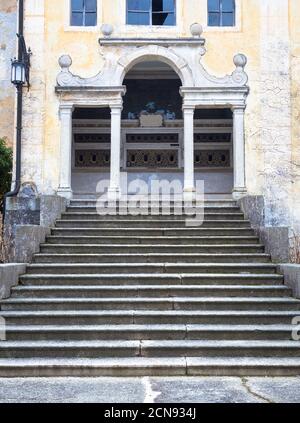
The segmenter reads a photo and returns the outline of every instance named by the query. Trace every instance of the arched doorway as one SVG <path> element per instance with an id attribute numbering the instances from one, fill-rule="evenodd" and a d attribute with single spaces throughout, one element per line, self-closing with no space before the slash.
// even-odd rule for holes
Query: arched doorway
<path id="1" fill-rule="evenodd" d="M 180 180 L 183 166 L 183 132 L 182 109 L 182 98 L 180 94 L 180 89 L 182 82 L 177 73 L 166 63 L 159 61 L 150 61 L 146 60 L 136 64 L 126 73 L 123 83 L 126 88 L 126 94 L 123 100 L 122 123 L 121 127 L 122 137 L 122 147 L 121 161 L 122 169 L 128 173 L 127 177 L 129 182 L 137 177 L 147 183 L 149 188 L 153 179 L 172 181 L 176 179 Z"/>

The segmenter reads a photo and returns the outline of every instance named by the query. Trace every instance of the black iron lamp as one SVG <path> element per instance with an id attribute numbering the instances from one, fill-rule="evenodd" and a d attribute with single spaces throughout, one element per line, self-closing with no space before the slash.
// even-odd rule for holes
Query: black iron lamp
<path id="1" fill-rule="evenodd" d="M 17 59 L 13 59 L 11 65 L 11 82 L 16 86 L 23 85 L 26 83 L 25 70 L 25 65 L 24 63 L 17 60 Z"/>
<path id="2" fill-rule="evenodd" d="M 23 86 L 26 84 L 29 89 L 30 86 L 29 76 L 30 70 L 30 57 L 32 53 L 30 49 L 27 51 L 26 44 L 23 35 L 17 34 L 19 41 L 19 54 L 17 59 L 12 60 L 11 69 L 11 82 L 17 87 Z"/>

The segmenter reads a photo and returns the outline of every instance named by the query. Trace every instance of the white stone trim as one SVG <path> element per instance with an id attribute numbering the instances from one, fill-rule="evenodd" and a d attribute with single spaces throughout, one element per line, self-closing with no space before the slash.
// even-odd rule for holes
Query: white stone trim
<path id="1" fill-rule="evenodd" d="M 113 198 L 118 197 L 120 193 L 120 179 L 121 157 L 121 122 L 122 104 L 117 106 L 111 106 L 111 156 L 110 179 L 110 185 L 108 190 L 108 194 Z"/>
<path id="2" fill-rule="evenodd" d="M 245 175 L 245 139 L 244 116 L 245 108 L 241 107 L 234 107 L 232 111 L 233 111 L 233 144 L 234 176 L 233 198 L 238 199 L 247 194 L 246 188 Z"/>
<path id="3" fill-rule="evenodd" d="M 60 195 L 68 199 L 72 198 L 71 178 L 72 160 L 72 119 L 73 105 L 63 104 L 60 106 L 59 113 L 61 129 L 60 132 L 60 167 L 58 195 Z"/>

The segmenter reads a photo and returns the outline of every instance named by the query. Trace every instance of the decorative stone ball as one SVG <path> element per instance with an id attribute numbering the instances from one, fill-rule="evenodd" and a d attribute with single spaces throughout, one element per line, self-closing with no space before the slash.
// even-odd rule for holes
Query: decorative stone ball
<path id="1" fill-rule="evenodd" d="M 101 27 L 101 31 L 105 37 L 110 37 L 113 32 L 114 29 L 112 25 L 110 24 L 103 24 Z"/>
<path id="2" fill-rule="evenodd" d="M 244 68 L 246 66 L 247 62 L 247 57 L 243 54 L 239 54 L 235 55 L 233 60 L 236 67 L 239 67 Z"/>
<path id="3" fill-rule="evenodd" d="M 190 30 L 193 37 L 199 37 L 201 36 L 203 32 L 203 28 L 201 24 L 197 23 L 193 23 L 190 27 Z"/>
<path id="4" fill-rule="evenodd" d="M 69 68 L 72 64 L 72 60 L 70 56 L 68 55 L 62 55 L 59 59 L 59 64 L 61 68 Z"/>

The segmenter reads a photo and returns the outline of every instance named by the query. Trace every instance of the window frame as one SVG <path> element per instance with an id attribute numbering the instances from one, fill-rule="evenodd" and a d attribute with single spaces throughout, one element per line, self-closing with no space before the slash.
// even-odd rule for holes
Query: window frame
<path id="1" fill-rule="evenodd" d="M 210 11 L 209 8 L 209 0 L 207 0 L 207 27 L 220 28 L 235 28 L 237 23 L 237 9 L 236 0 L 233 0 L 233 8 L 232 12 L 223 12 L 223 0 L 218 0 L 219 2 L 219 10 L 217 11 Z M 227 13 L 232 13 L 233 15 L 233 24 L 231 25 L 223 25 L 223 15 Z M 209 18 L 211 13 L 217 13 L 219 16 L 219 24 L 217 25 L 210 25 L 209 22 Z"/>
<path id="2" fill-rule="evenodd" d="M 69 0 L 69 6 L 70 4 L 69 11 L 69 26 L 72 28 L 93 28 L 97 27 L 98 23 L 98 2 L 99 1 L 95 0 L 95 8 L 96 6 L 95 12 L 87 12 L 86 9 L 86 0 L 83 0 L 83 10 L 73 10 L 72 5 L 72 0 Z M 73 25 L 72 22 L 72 14 L 74 13 L 82 13 L 83 15 L 83 21 L 82 25 Z M 87 25 L 85 24 L 86 20 L 86 14 L 88 14 L 89 13 L 95 13 L 96 15 L 95 25 Z"/>
<path id="3" fill-rule="evenodd" d="M 177 7 L 176 0 L 172 0 L 174 6 L 173 11 L 161 11 L 153 12 L 153 0 L 149 0 L 149 5 L 150 5 L 148 10 L 132 10 L 128 8 L 128 6 L 129 0 L 126 0 L 126 25 L 131 26 L 138 26 L 136 27 L 146 26 L 163 28 L 167 27 L 168 28 L 172 28 L 177 26 L 177 13 L 176 15 Z M 160 14 L 163 13 L 172 13 L 174 16 L 174 24 L 170 25 L 157 25 L 153 24 L 153 14 Z M 143 24 L 129 23 L 129 13 L 139 13 L 143 14 L 148 13 L 149 17 L 149 23 L 147 24 Z"/>

